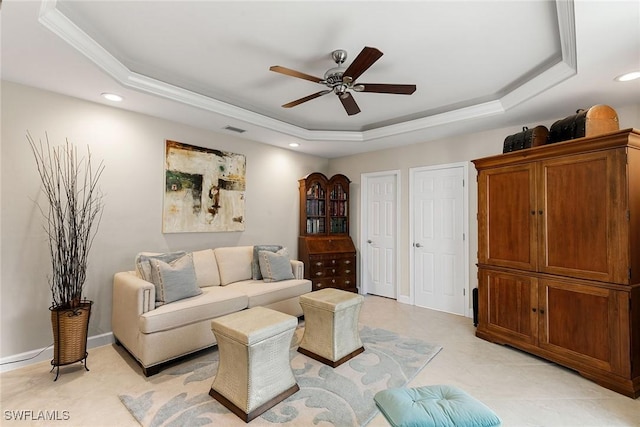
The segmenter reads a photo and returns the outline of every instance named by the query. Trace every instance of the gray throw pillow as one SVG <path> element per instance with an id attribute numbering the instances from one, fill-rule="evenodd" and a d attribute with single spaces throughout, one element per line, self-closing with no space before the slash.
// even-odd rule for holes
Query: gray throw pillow
<path id="1" fill-rule="evenodd" d="M 253 258 L 251 267 L 252 275 L 252 280 L 259 280 L 263 279 L 259 262 L 259 251 L 265 251 L 276 252 L 281 249 L 282 249 L 282 245 L 255 245 L 253 248 Z"/>
<path id="2" fill-rule="evenodd" d="M 143 279 L 149 282 L 152 282 L 151 271 L 151 259 L 157 259 L 167 263 L 171 262 L 186 255 L 186 251 L 176 251 L 178 252 L 164 253 L 153 253 L 147 252 L 139 253 L 136 258 L 135 262 L 138 275 Z"/>
<path id="3" fill-rule="evenodd" d="M 198 285 L 193 262 L 193 255 L 189 253 L 169 263 L 167 263 L 159 259 L 150 259 L 152 281 L 156 288 L 156 307 L 179 300 L 201 294 L 203 292 Z"/>
<path id="4" fill-rule="evenodd" d="M 291 279 L 294 279 L 288 251 L 285 247 L 277 252 L 265 251 L 259 251 L 259 263 L 264 282 L 273 282 Z"/>

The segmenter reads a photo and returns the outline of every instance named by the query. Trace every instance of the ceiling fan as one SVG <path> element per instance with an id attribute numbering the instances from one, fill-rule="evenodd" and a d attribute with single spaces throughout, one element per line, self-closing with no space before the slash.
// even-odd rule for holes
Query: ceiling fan
<path id="1" fill-rule="evenodd" d="M 370 47 L 365 47 L 346 70 L 343 65 L 347 57 L 347 51 L 340 49 L 332 52 L 332 57 L 338 66 L 325 71 L 324 78 L 316 77 L 281 66 L 272 66 L 269 70 L 307 80 L 327 86 L 329 88 L 288 103 L 281 106 L 285 108 L 290 108 L 332 92 L 338 96 L 348 115 L 355 115 L 361 111 L 350 91 L 409 95 L 415 92 L 416 85 L 398 84 L 359 83 L 355 81 L 384 54 L 380 50 Z"/>

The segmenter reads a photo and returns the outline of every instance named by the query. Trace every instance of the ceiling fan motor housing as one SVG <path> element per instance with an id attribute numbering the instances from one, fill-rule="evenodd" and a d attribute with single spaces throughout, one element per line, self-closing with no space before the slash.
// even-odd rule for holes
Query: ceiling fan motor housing
<path id="1" fill-rule="evenodd" d="M 343 83 L 343 76 L 345 69 L 342 65 L 345 61 L 347 57 L 347 53 L 344 49 L 339 49 L 333 51 L 331 55 L 334 62 L 336 62 L 337 66 L 326 71 L 324 75 L 324 82 L 328 87 L 333 88 L 337 87 Z"/>

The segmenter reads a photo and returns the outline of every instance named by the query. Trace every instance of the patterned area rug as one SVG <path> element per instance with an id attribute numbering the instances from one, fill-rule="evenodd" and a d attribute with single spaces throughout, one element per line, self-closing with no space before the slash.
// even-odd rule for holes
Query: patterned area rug
<path id="1" fill-rule="evenodd" d="M 294 426 L 331 425 L 339 427 L 364 426 L 378 413 L 373 398 L 376 392 L 387 388 L 404 386 L 440 351 L 441 347 L 381 329 L 363 327 L 359 332 L 366 351 L 334 369 L 301 354 L 296 351 L 304 329 L 298 328 L 292 341 L 291 364 L 300 389 L 299 391 L 252 421 L 251 426 Z M 120 399 L 141 425 L 146 427 L 167 426 L 245 425 L 246 424 L 208 394 L 217 370 L 218 352 L 214 349 L 174 367 L 169 368 L 150 378 L 144 389 L 119 395 Z"/>

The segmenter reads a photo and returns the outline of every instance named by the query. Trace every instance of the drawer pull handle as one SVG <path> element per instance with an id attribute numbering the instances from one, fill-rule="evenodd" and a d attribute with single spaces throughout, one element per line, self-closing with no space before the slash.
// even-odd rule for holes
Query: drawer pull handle
<path id="1" fill-rule="evenodd" d="M 318 276 L 322 276 L 323 273 L 321 272 L 316 272 L 315 275 Z"/>
<path id="2" fill-rule="evenodd" d="M 350 264 L 351 262 L 351 260 L 347 260 L 346 259 L 345 264 Z"/>
<path id="3" fill-rule="evenodd" d="M 350 280 L 349 282 L 348 280 L 344 282 L 346 284 L 344 285 L 349 285 L 350 284 Z"/>
<path id="4" fill-rule="evenodd" d="M 345 274 L 349 274 L 351 271 L 352 270 L 347 270 L 349 269 L 345 270 Z"/>
<path id="5" fill-rule="evenodd" d="M 316 264 L 314 265 L 318 266 L 322 266 L 322 262 L 316 262 Z"/>

